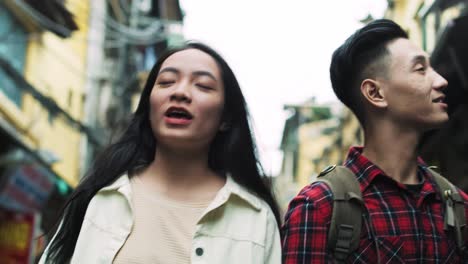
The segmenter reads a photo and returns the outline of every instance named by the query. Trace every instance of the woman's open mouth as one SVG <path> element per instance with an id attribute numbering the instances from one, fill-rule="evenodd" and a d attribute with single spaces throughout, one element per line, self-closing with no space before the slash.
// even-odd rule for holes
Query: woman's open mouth
<path id="1" fill-rule="evenodd" d="M 165 118 L 166 123 L 173 125 L 185 125 L 190 124 L 193 118 L 193 116 L 187 109 L 180 107 L 170 107 L 165 113 Z"/>

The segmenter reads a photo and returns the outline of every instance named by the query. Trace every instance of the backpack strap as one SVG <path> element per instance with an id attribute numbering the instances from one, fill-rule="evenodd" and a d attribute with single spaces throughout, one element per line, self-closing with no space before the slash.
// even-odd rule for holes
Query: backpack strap
<path id="1" fill-rule="evenodd" d="M 463 236 L 463 230 L 466 226 L 466 219 L 464 203 L 463 199 L 455 186 L 445 178 L 435 171 L 433 166 L 427 168 L 433 176 L 438 187 L 441 196 L 444 203 L 445 214 L 444 215 L 444 230 L 453 230 L 455 237 L 456 244 L 459 251 L 462 252 L 465 248 Z"/>
<path id="2" fill-rule="evenodd" d="M 328 167 L 320 173 L 316 181 L 323 182 L 329 186 L 333 195 L 334 202 L 330 227 L 328 234 L 327 246 L 332 252 L 337 263 L 343 263 L 350 253 L 356 250 L 359 245 L 362 221 L 362 216 L 364 205 L 359 183 L 354 174 L 347 167 L 334 165 Z"/>

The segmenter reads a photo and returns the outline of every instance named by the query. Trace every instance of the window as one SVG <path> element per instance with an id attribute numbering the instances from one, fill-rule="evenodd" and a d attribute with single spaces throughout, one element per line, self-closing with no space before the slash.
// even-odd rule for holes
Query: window
<path id="1" fill-rule="evenodd" d="M 13 68 L 22 74 L 24 67 L 27 40 L 27 32 L 21 24 L 16 19 L 4 5 L 0 3 L 0 57 L 10 63 Z M 7 75 L 5 71 L 0 66 L 0 90 L 18 106 L 20 107 L 22 102 L 22 94 L 20 89 L 11 77 Z"/>

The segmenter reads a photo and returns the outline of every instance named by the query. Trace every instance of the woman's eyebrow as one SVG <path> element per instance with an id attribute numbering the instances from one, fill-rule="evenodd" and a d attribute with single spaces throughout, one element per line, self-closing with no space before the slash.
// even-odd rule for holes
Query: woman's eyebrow
<path id="1" fill-rule="evenodd" d="M 215 76 L 211 73 L 207 71 L 194 71 L 192 74 L 196 76 L 207 76 L 215 81 L 218 81 Z"/>
<path id="2" fill-rule="evenodd" d="M 161 69 L 159 73 L 160 74 L 166 72 L 171 72 L 177 74 L 181 73 L 180 72 L 179 70 L 173 67 L 167 67 L 162 69 Z"/>

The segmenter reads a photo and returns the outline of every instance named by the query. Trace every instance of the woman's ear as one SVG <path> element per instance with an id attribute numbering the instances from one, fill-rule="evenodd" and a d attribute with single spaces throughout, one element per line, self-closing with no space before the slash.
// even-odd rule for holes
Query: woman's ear
<path id="1" fill-rule="evenodd" d="M 223 132 L 228 131 L 231 127 L 230 123 L 225 121 L 223 121 L 220 126 L 219 129 L 219 131 Z"/>
<path id="2" fill-rule="evenodd" d="M 360 90 L 365 100 L 372 105 L 379 108 L 383 108 L 387 107 L 387 103 L 382 85 L 378 81 L 370 79 L 365 79 L 361 84 Z"/>

